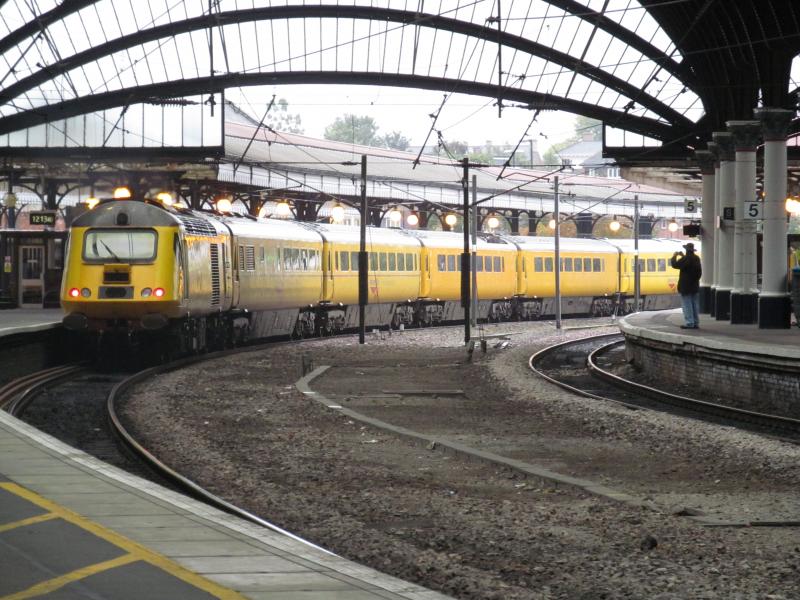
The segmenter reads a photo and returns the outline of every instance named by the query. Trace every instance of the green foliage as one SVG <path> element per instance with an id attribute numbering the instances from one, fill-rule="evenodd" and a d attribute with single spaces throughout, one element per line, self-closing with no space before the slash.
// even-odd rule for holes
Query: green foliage
<path id="1" fill-rule="evenodd" d="M 393 131 L 393 132 L 386 134 L 380 138 L 382 141 L 382 145 L 388 148 L 402 151 L 407 150 L 410 144 L 410 140 L 404 136 L 400 131 Z"/>
<path id="2" fill-rule="evenodd" d="M 265 123 L 274 130 L 292 133 L 303 134 L 304 130 L 301 124 L 301 116 L 290 112 L 287 100 L 282 98 L 275 103 L 267 114 Z"/>
<path id="3" fill-rule="evenodd" d="M 340 117 L 337 117 L 333 123 L 326 127 L 324 134 L 325 139 L 345 142 L 369 146 L 377 146 L 382 145 L 382 141 L 377 134 L 378 127 L 373 118 L 366 116 L 359 116 L 352 114 L 346 114 Z"/>

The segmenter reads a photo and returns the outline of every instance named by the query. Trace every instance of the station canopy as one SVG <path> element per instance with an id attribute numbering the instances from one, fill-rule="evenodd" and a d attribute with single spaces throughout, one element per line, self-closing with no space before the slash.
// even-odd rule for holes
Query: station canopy
<path id="1" fill-rule="evenodd" d="M 718 0 L 352 0 L 345 2 L 282 0 L 0 0 L 0 147 L 49 149 L 90 148 L 205 148 L 223 145 L 219 106 L 223 93 L 250 86 L 319 83 L 405 86 L 494 97 L 501 107 L 522 107 L 533 111 L 564 110 L 604 121 L 606 153 L 620 158 L 681 159 L 706 142 L 729 119 L 750 119 L 755 106 L 795 107 L 800 47 L 800 5 L 788 0 L 765 0 L 743 3 Z"/>

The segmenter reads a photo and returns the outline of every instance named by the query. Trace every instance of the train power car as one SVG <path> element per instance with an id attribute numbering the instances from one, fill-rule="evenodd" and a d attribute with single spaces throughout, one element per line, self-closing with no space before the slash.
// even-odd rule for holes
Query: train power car
<path id="1" fill-rule="evenodd" d="M 71 228 L 61 295 L 65 328 L 104 335 L 113 334 L 166 336 L 179 352 L 226 346 L 241 340 L 279 335 L 320 335 L 354 327 L 358 319 L 358 228 L 204 212 L 168 206 L 152 201 L 108 200 L 77 217 Z M 366 322 L 370 326 L 428 325 L 462 318 L 461 300 L 462 234 L 411 230 L 367 228 L 369 302 Z M 531 319 L 554 313 L 555 269 L 553 239 L 480 234 L 475 261 L 480 320 Z M 632 311 L 634 250 L 629 240 L 561 239 L 560 254 L 562 309 L 566 315 L 602 315 Z M 671 241 L 643 240 L 638 248 L 641 271 L 640 295 L 645 308 L 665 308 L 679 305 L 675 289 L 678 273 L 668 265 L 671 254 L 681 246 Z"/>

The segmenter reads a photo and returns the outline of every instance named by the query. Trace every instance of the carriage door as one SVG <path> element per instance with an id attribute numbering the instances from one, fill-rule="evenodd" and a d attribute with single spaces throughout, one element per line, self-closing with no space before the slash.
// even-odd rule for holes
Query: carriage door
<path id="1" fill-rule="evenodd" d="M 36 306 L 41 308 L 43 304 L 44 274 L 44 246 L 21 246 L 19 256 L 19 272 L 20 276 L 19 295 L 19 306 L 24 307 L 29 307 Z"/>

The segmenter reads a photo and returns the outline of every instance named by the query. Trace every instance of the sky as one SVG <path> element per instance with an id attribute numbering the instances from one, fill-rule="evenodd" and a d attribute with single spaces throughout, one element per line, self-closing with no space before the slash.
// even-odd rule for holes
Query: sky
<path id="1" fill-rule="evenodd" d="M 434 121 L 430 116 L 438 111 L 444 97 L 443 92 L 374 86 L 320 85 L 293 85 L 229 90 L 227 97 L 248 110 L 253 117 L 260 120 L 271 97 L 285 98 L 289 104 L 289 112 L 300 114 L 305 135 L 322 138 L 326 127 L 338 117 L 348 113 L 372 117 L 378 126 L 378 135 L 399 131 L 410 140 L 413 146 L 423 145 Z M 436 121 L 435 128 L 441 131 L 445 141 L 464 141 L 474 146 L 490 141 L 495 144 L 517 144 L 530 124 L 529 137 L 535 141 L 541 155 L 552 144 L 570 137 L 574 132 L 575 114 L 553 111 L 542 112 L 531 126 L 533 113 L 525 108 L 506 107 L 499 118 L 494 99 L 458 94 L 449 96 Z M 427 144 L 436 144 L 436 133 L 432 132 Z"/>

